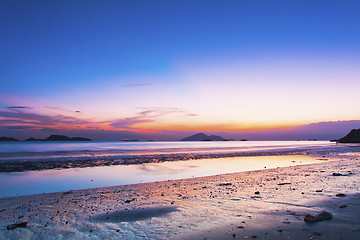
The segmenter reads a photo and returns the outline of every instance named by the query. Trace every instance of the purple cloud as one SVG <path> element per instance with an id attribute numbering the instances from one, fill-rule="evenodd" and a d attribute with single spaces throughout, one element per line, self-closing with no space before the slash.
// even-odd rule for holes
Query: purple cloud
<path id="1" fill-rule="evenodd" d="M 31 109 L 31 107 L 23 106 L 10 106 L 5 108 L 9 109 Z"/>
<path id="2" fill-rule="evenodd" d="M 157 118 L 168 115 L 173 114 L 181 114 L 185 116 L 196 116 L 196 114 L 192 114 L 178 108 L 162 108 L 155 107 L 151 108 L 140 108 L 144 111 L 137 112 L 136 116 L 127 118 L 118 119 L 110 123 L 110 126 L 112 126 L 116 128 L 129 129 L 137 129 L 131 126 L 141 123 L 146 123 L 153 122 L 157 120 Z"/>

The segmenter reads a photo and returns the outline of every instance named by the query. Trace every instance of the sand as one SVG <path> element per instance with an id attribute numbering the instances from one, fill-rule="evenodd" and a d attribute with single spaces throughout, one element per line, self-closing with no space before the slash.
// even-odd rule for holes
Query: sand
<path id="1" fill-rule="evenodd" d="M 360 194 L 359 190 L 360 174 L 360 159 L 348 159 L 337 161 L 325 161 L 315 164 L 237 173 L 205 177 L 112 187 L 0 199 L 0 239 L 360 239 Z M 333 219 L 314 223 L 307 223 L 303 220 L 306 214 L 314 215 L 324 210 L 333 214 Z M 23 222 L 28 222 L 26 227 L 7 230 L 8 225 Z M 335 177 L 333 173 L 341 173 Z"/>

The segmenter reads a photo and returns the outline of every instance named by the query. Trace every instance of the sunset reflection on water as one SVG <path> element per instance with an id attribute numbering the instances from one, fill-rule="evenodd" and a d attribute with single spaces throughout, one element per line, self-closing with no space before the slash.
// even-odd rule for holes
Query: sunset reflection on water
<path id="1" fill-rule="evenodd" d="M 286 156 L 264 156 L 242 157 L 192 160 L 188 161 L 180 161 L 156 163 L 150 163 L 138 165 L 124 165 L 84 168 L 78 168 L 58 170 L 53 170 L 33 171 L 17 173 L 0 173 L 0 188 L 2 189 L 0 197 L 8 197 L 62 191 L 91 188 L 120 185 L 141 183 L 207 176 L 246 171 L 259 170 L 267 168 L 272 168 L 314 163 L 320 162 L 316 158 L 308 156 L 294 155 Z"/>

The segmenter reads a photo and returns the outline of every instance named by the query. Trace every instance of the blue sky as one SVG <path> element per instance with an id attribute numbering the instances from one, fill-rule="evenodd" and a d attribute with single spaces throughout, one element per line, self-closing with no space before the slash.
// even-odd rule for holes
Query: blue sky
<path id="1" fill-rule="evenodd" d="M 360 72 L 358 65 L 360 58 L 360 1 L 354 1 L 19 1 L 10 1 L 0 1 L 0 108 L 0 128 L 11 129 L 29 129 L 43 131 L 60 131 L 69 126 L 73 129 L 142 132 L 150 132 L 160 135 L 168 131 L 234 131 L 293 127 L 314 122 L 360 120 L 360 112 L 353 107 L 360 99 L 358 95 Z M 32 117 L 32 113 L 52 120 L 50 126 Z M 27 108 L 8 108 L 22 106 Z M 72 118 L 72 122 L 63 120 Z"/>

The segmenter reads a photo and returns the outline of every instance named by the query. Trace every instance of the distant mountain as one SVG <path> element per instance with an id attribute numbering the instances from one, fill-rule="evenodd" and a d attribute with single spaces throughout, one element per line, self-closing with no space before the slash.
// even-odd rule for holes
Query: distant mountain
<path id="1" fill-rule="evenodd" d="M 80 137 L 72 137 L 72 138 L 62 135 L 52 135 L 42 141 L 91 141 L 91 139 Z"/>
<path id="2" fill-rule="evenodd" d="M 30 138 L 29 138 L 23 141 L 44 141 L 41 139 L 36 139 L 32 137 Z"/>
<path id="3" fill-rule="evenodd" d="M 352 129 L 346 136 L 338 140 L 339 143 L 360 143 L 360 129 Z"/>
<path id="4" fill-rule="evenodd" d="M 69 137 L 62 135 L 51 135 L 47 138 L 45 139 L 38 139 L 32 138 L 32 137 L 25 140 L 26 141 L 92 141 L 91 139 L 80 137 Z"/>
<path id="5" fill-rule="evenodd" d="M 203 133 L 197 133 L 199 134 L 195 134 L 189 137 L 187 137 L 181 140 L 182 141 L 225 141 L 227 140 L 221 137 L 222 136 L 211 135 L 209 136 Z"/>
<path id="6" fill-rule="evenodd" d="M 0 141 L 20 141 L 16 139 L 11 137 L 0 137 Z"/>

